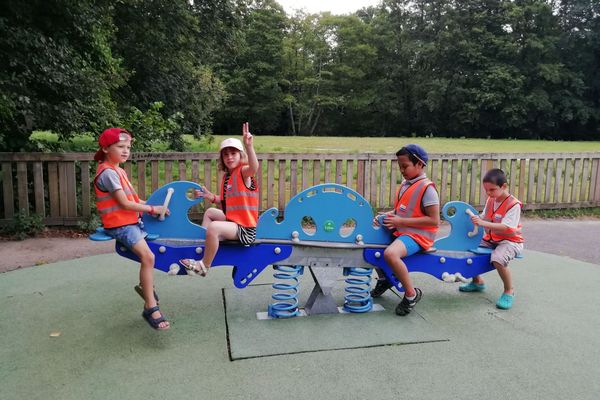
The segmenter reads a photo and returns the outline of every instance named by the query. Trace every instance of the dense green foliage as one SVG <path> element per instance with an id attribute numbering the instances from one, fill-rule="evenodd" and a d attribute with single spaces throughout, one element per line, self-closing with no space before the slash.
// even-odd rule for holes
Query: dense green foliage
<path id="1" fill-rule="evenodd" d="M 0 9 L 0 107 L 0 149 L 18 150 L 26 146 L 29 135 L 34 129 L 50 128 L 66 136 L 70 133 L 106 125 L 116 117 L 116 108 L 110 92 L 124 82 L 125 77 L 117 59 L 113 57 L 110 45 L 113 27 L 106 18 L 110 8 L 104 2 L 49 0 L 5 1 Z"/>
<path id="2" fill-rule="evenodd" d="M 41 233 L 44 229 L 43 216 L 36 213 L 27 212 L 22 209 L 17 212 L 12 220 L 7 225 L 0 227 L 0 234 L 5 235 L 18 240 L 23 240 Z"/>
<path id="3" fill-rule="evenodd" d="M 253 131 L 259 134 L 345 136 L 413 136 L 587 140 L 600 140 L 600 2 L 587 0 L 382 0 L 379 5 L 344 16 L 296 14 L 288 17 L 275 0 L 123 0 L 119 1 L 7 0 L 0 9 L 0 146 L 0 151 L 35 150 L 29 138 L 33 130 L 52 130 L 65 140 L 88 131 L 94 135 L 107 126 L 120 125 L 135 132 L 137 149 L 147 149 L 157 142 L 167 142 L 172 149 L 184 149 L 183 133 L 200 137 L 215 133 L 237 134 L 242 121 L 249 120 Z"/>

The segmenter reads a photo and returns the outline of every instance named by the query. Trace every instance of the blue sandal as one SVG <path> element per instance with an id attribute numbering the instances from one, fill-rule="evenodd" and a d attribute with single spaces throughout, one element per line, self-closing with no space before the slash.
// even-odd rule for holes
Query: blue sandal
<path id="1" fill-rule="evenodd" d="M 459 287 L 459 291 L 464 292 L 481 292 L 485 290 L 487 285 L 483 284 L 478 284 L 472 281 L 468 283 L 460 286 Z"/>
<path id="2" fill-rule="evenodd" d="M 496 304 L 496 307 L 500 309 L 507 310 L 511 308 L 512 308 L 514 298 L 514 294 L 512 295 L 505 293 L 503 293 L 498 300 Z"/>
<path id="3" fill-rule="evenodd" d="M 145 307 L 142 313 L 143 317 L 153 329 L 158 330 L 165 330 L 170 328 L 170 324 L 163 328 L 160 327 L 160 323 L 164 321 L 164 322 L 168 322 L 161 313 L 161 316 L 157 318 L 152 318 L 152 314 L 157 311 L 161 312 L 160 311 L 158 306 L 157 306 L 146 309 Z"/>

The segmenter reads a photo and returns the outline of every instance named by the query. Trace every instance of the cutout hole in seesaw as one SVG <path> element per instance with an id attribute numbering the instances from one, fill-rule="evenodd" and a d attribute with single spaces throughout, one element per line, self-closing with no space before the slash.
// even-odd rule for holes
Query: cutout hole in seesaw
<path id="1" fill-rule="evenodd" d="M 323 194 L 324 193 L 335 193 L 342 194 L 342 189 L 337 187 L 326 187 L 322 189 Z"/>
<path id="2" fill-rule="evenodd" d="M 355 229 L 357 224 L 356 220 L 352 218 L 348 218 L 341 226 L 339 232 L 340 236 L 345 238 L 349 236 L 353 233 Z"/>
<path id="3" fill-rule="evenodd" d="M 304 233 L 310 236 L 313 236 L 316 232 L 316 224 L 313 218 L 309 216 L 303 216 L 301 222 L 301 227 Z"/>
<path id="4" fill-rule="evenodd" d="M 193 201 L 196 199 L 195 195 L 195 191 L 196 189 L 192 187 L 191 187 L 186 190 L 185 195 L 188 200 Z"/>
<path id="5" fill-rule="evenodd" d="M 447 216 L 451 218 L 452 217 L 455 215 L 456 215 L 457 211 L 456 207 L 449 207 L 446 212 Z"/>

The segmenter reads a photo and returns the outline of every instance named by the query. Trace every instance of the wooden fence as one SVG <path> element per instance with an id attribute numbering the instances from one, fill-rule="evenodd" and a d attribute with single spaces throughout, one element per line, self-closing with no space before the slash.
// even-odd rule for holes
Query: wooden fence
<path id="1" fill-rule="evenodd" d="M 485 197 L 481 185 L 481 176 L 491 167 L 500 167 L 508 174 L 510 192 L 523 201 L 525 209 L 575 208 L 600 206 L 600 153 L 553 153 L 525 154 L 521 153 L 449 154 L 431 154 L 427 174 L 436 183 L 442 204 L 451 200 L 464 200 L 481 210 Z M 73 225 L 89 219 L 95 211 L 92 183 L 94 175 L 95 163 L 90 153 L 0 153 L 1 174 L 0 213 L 0 224 L 8 224 L 20 210 L 27 214 L 34 213 L 43 216 L 46 225 Z M 282 209 L 292 196 L 312 185 L 329 182 L 343 184 L 352 188 L 361 194 L 378 210 L 392 208 L 396 185 L 401 179 L 394 155 L 384 154 L 312 154 L 260 153 L 259 158 L 262 173 L 258 176 L 262 210 L 274 207 Z M 159 187 L 174 180 L 190 180 L 208 186 L 213 193 L 217 191 L 218 174 L 215 153 L 135 153 L 125 167 L 141 198 L 146 198 Z M 198 206 L 190 214 L 194 220 L 203 210 Z"/>

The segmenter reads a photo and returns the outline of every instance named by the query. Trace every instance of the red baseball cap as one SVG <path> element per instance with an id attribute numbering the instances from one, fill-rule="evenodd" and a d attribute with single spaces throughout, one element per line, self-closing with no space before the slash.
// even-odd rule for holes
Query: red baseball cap
<path id="1" fill-rule="evenodd" d="M 94 157 L 95 161 L 103 161 L 105 157 L 105 154 L 102 149 L 107 147 L 122 140 L 132 139 L 133 135 L 125 129 L 116 127 L 114 128 L 109 128 L 102 132 L 100 136 L 98 141 L 100 148 L 96 153 Z"/>

